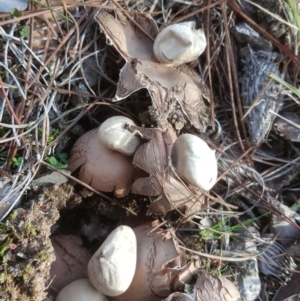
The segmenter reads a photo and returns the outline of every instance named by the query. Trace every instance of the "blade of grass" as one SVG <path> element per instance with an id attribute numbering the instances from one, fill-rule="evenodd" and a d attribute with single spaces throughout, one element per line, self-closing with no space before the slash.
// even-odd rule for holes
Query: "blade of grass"
<path id="1" fill-rule="evenodd" d="M 71 23 L 73 23 L 72 19 L 69 18 L 62 13 L 56 10 L 52 9 L 52 7 L 50 7 L 42 3 L 37 0 L 31 0 L 32 3 L 38 6 L 49 10 L 54 13 L 55 13 L 62 18 Z"/>
<path id="2" fill-rule="evenodd" d="M 281 84 L 285 87 L 290 91 L 295 94 L 300 98 L 300 90 L 287 83 L 287 82 L 283 80 L 271 72 L 267 72 L 267 76 L 268 76 L 273 79 L 280 84 Z"/>
<path id="3" fill-rule="evenodd" d="M 300 38 L 300 17 L 297 6 L 296 0 L 287 0 L 288 3 L 292 11 L 294 19 L 295 22 L 298 30 L 298 38 Z"/>

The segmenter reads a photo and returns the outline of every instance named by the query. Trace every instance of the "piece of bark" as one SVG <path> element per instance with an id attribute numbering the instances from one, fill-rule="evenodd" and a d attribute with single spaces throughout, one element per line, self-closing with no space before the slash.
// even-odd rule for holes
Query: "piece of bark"
<path id="1" fill-rule="evenodd" d="M 300 140 L 300 117 L 298 114 L 291 112 L 283 112 L 279 114 L 281 116 L 295 124 L 299 126 L 297 127 L 294 125 L 279 117 L 276 118 L 274 122 L 274 126 L 275 132 L 276 132 L 282 137 L 288 140 L 290 140 L 294 142 L 299 142 Z"/>
<path id="2" fill-rule="evenodd" d="M 251 26 L 244 22 L 241 22 L 237 24 L 231 29 L 231 32 L 237 41 L 241 46 L 245 46 L 248 45 L 254 50 L 259 50 L 272 51 L 273 49 L 272 43 L 265 38 L 252 28 Z"/>
<path id="3" fill-rule="evenodd" d="M 239 270 L 237 277 L 238 287 L 240 293 L 244 301 L 253 301 L 257 300 L 261 290 L 261 283 L 258 266 L 257 258 L 253 258 L 245 261 L 237 261 L 233 263 Z M 243 253 L 254 255 L 258 253 L 256 244 L 253 238 L 255 237 L 259 237 L 258 229 L 252 226 L 247 226 L 239 230 L 235 233 L 238 234 L 233 241 L 233 245 L 232 249 L 236 252 L 241 252 L 241 257 Z"/>
<path id="4" fill-rule="evenodd" d="M 284 248 L 286 248 L 290 246 L 300 237 L 300 233 L 299 229 L 295 227 L 287 221 L 283 219 L 283 218 L 276 215 L 272 215 L 270 224 L 272 232 L 276 235 L 277 239 Z M 282 213 L 286 217 L 287 217 L 291 220 L 296 223 L 300 218 L 298 213 L 294 211 L 290 208 L 286 206 L 282 206 L 281 209 L 282 209 Z"/>
<path id="5" fill-rule="evenodd" d="M 284 18 L 285 15 L 284 10 L 285 12 L 283 0 L 251 0 L 256 6 L 250 3 L 246 0 L 241 0 L 241 4 L 245 12 L 251 16 L 251 18 L 265 30 L 271 34 L 276 38 L 278 38 L 286 32 L 289 27 L 276 17 L 278 16 Z"/>
<path id="6" fill-rule="evenodd" d="M 266 139 L 274 121 L 275 115 L 270 111 L 278 112 L 282 103 L 281 86 L 272 80 L 269 84 L 270 79 L 267 75 L 268 71 L 280 77 L 281 77 L 278 67 L 275 60 L 278 55 L 277 53 L 264 51 L 253 51 L 249 48 L 244 55 L 246 55 L 244 62 L 244 73 L 240 80 L 241 86 L 241 95 L 245 113 L 252 106 L 253 106 L 250 112 L 246 118 L 246 123 L 247 123 L 251 141 L 253 145 L 257 146 Z"/>

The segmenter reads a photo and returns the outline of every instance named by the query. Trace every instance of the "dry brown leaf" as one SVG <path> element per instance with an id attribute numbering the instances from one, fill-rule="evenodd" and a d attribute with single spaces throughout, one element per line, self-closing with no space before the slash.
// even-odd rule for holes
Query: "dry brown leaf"
<path id="1" fill-rule="evenodd" d="M 176 291 L 184 290 L 184 285 L 192 280 L 195 272 L 198 268 L 199 263 L 190 262 L 186 265 L 186 257 L 181 254 L 175 258 L 163 264 L 161 268 L 153 275 L 152 284 L 152 290 L 156 296 L 164 297 L 169 295 L 173 292 Z"/>
<path id="2" fill-rule="evenodd" d="M 209 301 L 207 300 L 214 301 L 242 301 L 242 299 L 237 288 L 228 280 L 222 276 L 214 277 L 209 274 L 203 270 L 197 271 L 198 275 L 196 286 L 196 296 L 195 301 Z"/>
<path id="3" fill-rule="evenodd" d="M 222 276 L 214 277 L 209 274 L 203 270 L 198 270 L 197 272 L 198 276 L 197 281 L 195 285 L 194 292 L 194 296 L 185 293 L 181 293 L 177 292 L 172 294 L 167 298 L 162 301 L 225 301 L 243 301 L 239 293 L 237 288 L 228 280 Z"/>
<path id="4" fill-rule="evenodd" d="M 152 100 L 152 106 L 148 108 L 152 117 L 156 122 L 159 128 L 164 129 L 170 121 L 178 131 L 186 125 L 192 125 L 203 132 L 209 124 L 209 110 L 204 101 L 204 98 L 209 99 L 209 90 L 198 74 L 186 65 L 182 65 L 177 67 L 168 67 L 158 62 L 155 58 L 153 51 L 153 40 L 136 27 L 119 11 L 116 18 L 102 10 L 95 17 L 95 18 L 111 43 L 118 51 L 122 55 L 126 62 L 120 73 L 119 81 L 114 101 L 118 101 L 126 98 L 133 93 L 143 88 L 148 90 Z M 150 36 L 154 36 L 156 31 L 155 26 L 151 24 L 151 19 L 147 19 L 140 16 L 136 20 Z"/>
<path id="5" fill-rule="evenodd" d="M 155 214 L 163 216 L 169 211 L 181 207 L 186 207 L 185 214 L 188 218 L 193 214 L 203 209 L 204 200 L 205 198 L 200 189 L 182 182 L 173 169 L 171 162 L 171 153 L 172 147 L 177 137 L 175 131 L 169 124 L 165 131 L 158 129 L 153 129 L 129 126 L 130 131 L 139 131 L 142 136 L 149 141 L 141 146 L 137 151 L 133 159 L 133 164 L 148 173 L 150 177 L 137 179 L 133 184 L 132 189 L 133 193 L 149 196 L 158 196 L 158 199 L 150 205 L 147 214 Z"/>

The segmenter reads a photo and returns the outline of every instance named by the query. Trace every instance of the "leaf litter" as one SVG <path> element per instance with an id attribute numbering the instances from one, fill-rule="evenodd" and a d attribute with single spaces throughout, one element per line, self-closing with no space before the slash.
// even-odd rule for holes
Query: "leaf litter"
<path id="1" fill-rule="evenodd" d="M 241 86 L 244 93 L 240 94 L 230 76 L 241 69 L 225 50 L 233 49 L 234 39 L 223 39 L 231 33 L 225 29 L 231 26 L 231 14 L 239 15 L 263 35 L 267 40 L 256 40 L 255 46 L 273 43 L 281 51 L 293 62 L 295 58 L 289 48 L 282 45 L 279 36 L 271 39 L 260 27 L 274 26 L 269 32 L 276 32 L 275 20 L 269 17 L 265 24 L 260 14 L 256 25 L 248 19 L 255 18 L 256 12 L 247 17 L 238 4 L 228 0 L 228 6 L 215 0 L 206 7 L 199 4 L 172 1 L 164 8 L 157 1 L 146 3 L 130 3 L 120 7 L 110 6 L 95 12 L 89 5 L 83 8 L 77 3 L 77 13 L 72 11 L 76 26 L 66 25 L 64 17 L 58 17 L 54 10 L 50 13 L 45 10 L 40 33 L 46 43 L 34 44 L 34 53 L 18 36 L 16 28 L 22 37 L 23 29 L 15 26 L 23 17 L 1 21 L 1 34 L 9 52 L 3 52 L 6 59 L 8 53 L 15 58 L 19 65 L 6 60 L 3 67 L 7 75 L 2 86 L 6 89 L 1 95 L 7 103 L 1 122 L 6 131 L 2 140 L 4 150 L 8 150 L 7 164 L 1 173 L 13 180 L 12 188 L 18 183 L 21 191 L 11 189 L 5 200 L 19 199 L 41 166 L 45 167 L 52 154 L 59 158 L 54 146 L 64 150 L 62 137 L 70 139 L 70 129 L 76 125 L 81 118 L 88 115 L 89 125 L 98 126 L 97 117 L 102 121 L 114 111 L 136 118 L 138 112 L 132 104 L 133 99 L 140 106 L 149 106 L 137 92 L 143 89 L 148 91 L 152 104 L 149 108 L 151 119 L 146 125 L 153 128 L 140 127 L 132 128 L 133 133 L 141 135 L 146 141 L 134 157 L 133 164 L 147 172 L 149 177 L 138 179 L 133 186 L 133 193 L 157 198 L 148 209 L 148 213 L 164 216 L 163 221 L 174 226 L 177 238 L 181 237 L 183 242 L 200 231 L 195 218 L 208 218 L 211 224 L 217 224 L 227 215 L 224 239 L 220 240 L 212 239 L 193 246 L 209 257 L 202 266 L 212 270 L 218 266 L 214 260 L 233 270 L 221 272 L 229 277 L 237 272 L 220 252 L 218 259 L 213 259 L 214 249 L 230 250 L 235 233 L 230 227 L 237 224 L 244 225 L 243 219 L 272 211 L 272 217 L 251 222 L 259 228 L 276 234 L 283 245 L 284 230 L 292 234 L 288 243 L 293 243 L 298 236 L 298 212 L 290 204 L 298 194 L 298 162 L 294 155 L 299 153 L 296 142 L 298 138 L 297 127 L 289 127 L 276 119 L 277 113 L 298 124 L 298 117 L 290 112 L 300 113 L 296 101 L 270 92 L 265 72 L 273 71 L 295 86 L 297 81 L 297 66 L 289 62 L 284 70 L 281 65 L 257 60 L 252 60 L 250 65 L 244 68 L 244 84 L 242 79 Z M 158 32 L 157 24 L 176 23 L 176 13 L 189 12 L 179 19 L 195 16 L 199 5 L 203 12 L 203 24 L 209 35 L 208 54 L 210 60 L 202 65 L 202 60 L 198 60 L 198 71 L 187 65 L 168 67 L 158 63 L 153 54 L 153 42 Z M 216 198 L 180 180 L 170 161 L 170 151 L 177 135 L 186 131 L 199 134 L 217 151 L 220 180 L 211 193 L 221 196 Z M 276 276 L 278 266 L 289 271 L 295 268 L 290 256 L 282 256 L 285 250 L 272 236 L 269 249 L 262 248 L 262 260 L 271 264 L 261 264 L 260 279 L 271 293 L 261 290 L 259 299 L 270 300 L 278 287 L 278 281 L 265 279 L 261 272 Z M 220 282 L 203 273 L 196 283 L 203 282 L 197 292 L 203 291 L 203 295 L 196 296 L 195 300 L 201 300 L 205 294 L 220 301 L 227 293 Z M 83 67 L 90 54 L 85 53 L 89 47 L 91 53 L 91 64 L 97 71 L 91 78 L 100 78 L 99 83 L 87 79 Z M 264 99 L 255 99 L 266 92 L 267 97 L 281 99 L 272 106 L 260 106 Z M 11 91 L 17 89 L 25 95 L 20 108 Z M 21 168 L 13 169 L 11 165 L 16 153 L 23 158 Z M 90 30 L 94 14 L 103 34 Z M 263 82 L 256 80 L 257 86 L 251 86 L 252 70 L 257 71 Z M 26 70 L 26 90 L 16 75 L 22 70 Z M 47 141 L 53 126 L 60 129 L 59 135 L 52 141 Z M 212 135 L 214 127 L 210 121 L 214 119 L 222 130 L 216 136 Z M 10 261 L 15 247 L 16 239 L 4 257 Z M 172 209 L 177 209 L 184 218 L 174 221 Z M 130 203 L 137 211 L 142 205 L 142 198 Z M 49 203 L 40 203 L 42 210 L 36 212 L 40 219 Z M 251 105 L 257 110 L 258 114 L 244 116 Z M 253 236 L 254 244 L 266 243 L 267 239 Z M 250 278 L 249 269 L 241 273 L 243 281 Z M 124 60 L 124 64 L 106 43 L 113 46 Z M 230 205 L 238 206 L 242 212 L 229 212 Z M 241 130 L 244 120 L 248 120 L 248 133 Z M 25 288 L 21 300 L 27 300 L 30 289 Z M 22 287 L 23 281 L 17 271 L 18 287 Z M 79 99 L 68 103 L 67 94 Z M 48 279 L 48 269 L 47 265 L 42 276 Z M 249 119 L 256 122 L 254 128 L 249 127 Z M 210 105 L 214 108 L 215 116 L 210 116 Z M 245 104 L 239 103 L 245 94 L 247 98 Z M 254 57 L 258 56 L 260 49 L 252 51 Z M 26 49 L 28 57 L 22 57 L 22 50 Z M 247 141 L 249 137 L 255 147 L 251 148 Z M 49 236 L 49 227 L 41 235 Z M 51 25 L 50 16 L 55 19 L 55 26 Z M 67 2 L 65 8 L 71 10 L 72 5 Z M 79 124 L 88 127 L 86 119 Z M 39 96 L 40 103 L 33 97 L 35 93 Z M 113 82 L 119 73 L 118 85 Z M 87 22 L 83 16 L 93 16 Z M 97 212 L 104 211 L 93 204 Z M 79 206 L 75 201 L 69 208 Z M 43 130 L 42 138 L 36 129 Z M 62 64 L 60 68 L 55 64 L 55 60 Z M 259 64 L 264 64 L 265 68 L 259 70 Z M 282 16 L 282 5 L 277 13 Z M 95 41 L 101 41 L 101 50 Z M 55 223 L 53 218 L 45 223 Z M 49 44 L 49 40 L 55 40 L 55 44 Z M 26 145 L 27 152 L 20 150 Z M 20 300 L 20 296 L 14 296 L 15 300 Z M 11 32 L 7 24 L 12 24 Z M 3 272 L 0 281 L 3 285 Z M 20 257 L 26 256 L 24 250 Z M 283 25 L 278 32 L 284 31 Z M 241 137 L 237 145 L 236 138 Z M 45 30 L 45 23 L 50 27 Z M 272 186 L 270 182 L 279 183 Z M 215 202 L 219 197 L 220 203 Z"/>

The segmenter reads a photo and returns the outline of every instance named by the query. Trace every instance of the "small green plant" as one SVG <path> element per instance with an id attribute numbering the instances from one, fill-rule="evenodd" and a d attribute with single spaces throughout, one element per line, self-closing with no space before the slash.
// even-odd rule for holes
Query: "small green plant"
<path id="1" fill-rule="evenodd" d="M 126 216 L 130 216 L 131 215 L 130 211 L 134 211 L 134 208 L 130 206 L 128 206 L 128 209 L 130 210 L 126 210 Z"/>
<path id="2" fill-rule="evenodd" d="M 0 128 L 0 137 L 3 137 L 6 133 L 7 131 L 4 130 L 6 129 Z"/>
<path id="3" fill-rule="evenodd" d="M 297 4 L 296 0 L 287 0 L 287 2 L 290 8 L 291 14 L 289 17 L 293 24 L 297 26 L 298 30 L 296 33 L 298 34 L 298 38 L 300 38 L 300 18 L 298 8 L 298 2 Z M 286 4 L 286 9 L 289 10 L 287 6 Z"/>
<path id="4" fill-rule="evenodd" d="M 11 15 L 14 17 L 19 17 L 23 16 L 23 12 L 21 9 L 21 11 L 16 8 L 12 8 L 10 11 Z"/>
<path id="5" fill-rule="evenodd" d="M 48 143 L 52 142 L 60 133 L 61 132 L 57 129 L 52 129 L 51 133 L 48 138 Z"/>
<path id="6" fill-rule="evenodd" d="M 297 96 L 300 97 L 300 90 L 293 86 L 289 84 L 285 81 L 278 77 L 278 76 L 271 72 L 267 72 L 267 76 L 268 76 L 273 79 L 278 83 L 281 84 L 287 89 L 293 93 Z"/>
<path id="7" fill-rule="evenodd" d="M 52 7 L 46 5 L 37 0 L 31 0 L 32 3 L 43 8 L 49 9 L 51 12 L 55 13 L 62 18 L 69 22 L 73 23 L 72 19 L 69 18 L 65 16 L 65 15 L 58 11 L 52 9 Z"/>
<path id="8" fill-rule="evenodd" d="M 66 169 L 68 167 L 67 160 L 67 154 L 65 153 L 61 153 L 57 155 L 59 159 L 58 161 L 54 156 L 52 156 L 49 158 L 49 162 L 51 165 L 52 166 L 57 169 Z"/>
<path id="9" fill-rule="evenodd" d="M 27 264 L 24 269 L 23 272 L 23 273 L 22 277 L 24 282 L 26 282 L 29 278 L 30 273 L 31 269 L 31 264 Z"/>
<path id="10" fill-rule="evenodd" d="M 156 197 L 154 197 L 148 196 L 148 198 L 151 204 L 152 203 L 158 198 Z"/>
<path id="11" fill-rule="evenodd" d="M 20 30 L 20 35 L 24 38 L 29 38 L 30 30 L 29 26 L 27 24 L 26 27 L 25 25 L 21 31 Z"/>
<path id="12" fill-rule="evenodd" d="M 2 285 L 5 281 L 5 273 L 1 273 L 0 276 L 0 282 Z"/>
<path id="13" fill-rule="evenodd" d="M 9 237 L 9 238 L 6 239 L 0 246 L 0 258 L 2 258 L 9 249 L 10 246 L 13 241 L 13 239 Z"/>
<path id="14" fill-rule="evenodd" d="M 298 203 L 295 204 L 290 207 L 291 210 L 296 211 L 300 209 L 300 204 Z"/>
<path id="15" fill-rule="evenodd" d="M 23 161 L 23 158 L 21 157 L 14 157 L 12 160 L 13 163 L 13 167 L 20 167 Z"/>
<path id="16" fill-rule="evenodd" d="M 228 265 L 226 265 L 222 267 L 217 267 L 214 269 L 208 269 L 207 271 L 213 276 L 217 276 L 221 275 L 228 269 Z"/>
<path id="17" fill-rule="evenodd" d="M 68 157 L 67 153 L 60 153 L 57 155 L 60 160 L 62 163 L 67 164 L 68 158 Z"/>
<path id="18" fill-rule="evenodd" d="M 41 139 L 43 134 L 43 133 L 41 129 L 38 129 L 38 138 Z"/>
<path id="19" fill-rule="evenodd" d="M 229 219 L 231 218 L 227 217 L 225 218 L 220 221 L 220 222 L 208 229 L 204 230 L 199 233 L 204 239 L 218 239 L 222 238 L 225 234 L 231 234 L 236 231 L 237 231 L 250 224 L 265 216 L 269 215 L 270 211 L 266 213 L 257 217 L 249 219 L 241 223 L 231 226 L 228 225 Z"/>
<path id="20" fill-rule="evenodd" d="M 35 226 L 30 223 L 25 223 L 24 225 L 24 229 L 26 234 L 29 238 L 31 236 L 36 236 L 37 234 L 37 228 Z"/>

